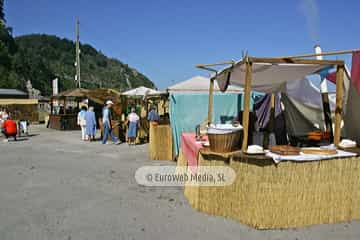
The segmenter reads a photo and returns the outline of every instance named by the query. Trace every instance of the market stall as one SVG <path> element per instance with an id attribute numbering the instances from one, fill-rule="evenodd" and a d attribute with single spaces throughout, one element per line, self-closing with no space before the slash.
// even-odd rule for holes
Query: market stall
<path id="1" fill-rule="evenodd" d="M 213 65 L 199 65 L 200 68 L 209 69 L 215 72 L 210 84 L 208 118 L 208 123 L 213 123 L 212 108 L 216 100 L 212 98 L 214 85 L 216 79 L 221 89 L 225 91 L 229 84 L 244 86 L 244 109 L 241 122 L 242 130 L 233 130 L 228 126 L 222 134 L 211 130 L 223 131 L 220 125 L 209 125 L 209 145 L 204 143 L 208 139 L 203 137 L 203 142 L 197 141 L 194 134 L 182 133 L 181 148 L 177 166 L 187 166 L 190 174 L 200 170 L 204 166 L 230 166 L 236 173 L 236 179 L 234 183 L 224 187 L 185 185 L 184 192 L 190 203 L 195 209 L 214 215 L 229 217 L 259 229 L 287 228 L 326 223 L 332 223 L 351 220 L 360 218 L 360 209 L 356 203 L 360 200 L 360 181 L 358 177 L 360 170 L 360 159 L 356 148 L 344 150 L 340 150 L 342 112 L 343 106 L 343 87 L 344 61 L 318 60 L 307 60 L 296 58 L 257 58 L 247 57 L 238 62 L 228 62 L 231 66 L 219 71 L 212 69 Z M 255 90 L 267 93 L 282 92 L 286 82 L 303 79 L 306 75 L 314 74 L 323 69 L 336 66 L 336 99 L 334 145 L 316 149 L 296 148 L 289 146 L 271 146 L 268 151 L 251 152 L 252 146 L 248 146 L 251 86 Z M 225 150 L 225 146 L 234 146 L 229 141 L 233 141 L 238 145 L 238 149 L 230 148 Z M 215 139 L 210 135 L 215 133 L 226 135 Z M 220 150 L 213 147 L 220 144 Z M 231 134 L 239 137 L 227 137 Z M 272 97 L 272 108 L 274 99 Z"/>
<path id="2" fill-rule="evenodd" d="M 128 125 L 126 119 L 127 116 L 130 112 L 131 108 L 135 108 L 136 113 L 140 116 L 139 124 L 138 135 L 137 133 L 136 143 L 143 143 L 148 142 L 149 138 L 149 131 L 150 127 L 147 118 L 148 110 L 148 105 L 147 96 L 156 95 L 161 93 L 156 90 L 152 89 L 143 86 L 126 91 L 121 94 L 124 105 L 124 124 L 123 128 L 127 131 Z"/>
<path id="3" fill-rule="evenodd" d="M 150 128 L 149 147 L 149 151 L 150 159 L 153 160 L 173 160 L 172 135 L 170 123 L 167 121 L 160 121 L 156 123 L 154 122 L 150 123 Z"/>
<path id="4" fill-rule="evenodd" d="M 172 143 L 172 135 L 169 117 L 169 94 L 166 92 L 159 92 L 155 94 L 150 94 L 145 97 L 145 104 L 148 110 L 148 116 L 149 118 L 150 111 L 153 110 L 155 115 L 149 121 L 149 155 L 151 160 L 173 160 L 174 158 Z"/>
<path id="5" fill-rule="evenodd" d="M 194 151 L 185 150 L 181 151 L 178 161 L 178 166 L 228 166 L 234 169 L 237 177 L 232 185 L 223 187 L 185 186 L 184 193 L 192 207 L 208 214 L 232 218 L 259 229 L 289 228 L 324 223 L 332 223 L 360 218 L 360 209 L 357 203 L 360 199 L 359 191 L 360 183 L 358 176 L 360 169 L 360 159 L 350 154 L 342 158 L 334 156 L 327 156 L 331 159 L 316 161 L 285 161 L 275 164 L 272 158 L 262 155 L 245 155 L 241 151 L 230 153 L 219 153 L 213 152 L 195 142 L 195 136 L 185 135 L 183 145 L 196 146 Z"/>
<path id="6" fill-rule="evenodd" d="M 79 88 L 65 91 L 51 97 L 50 104 L 51 109 L 51 113 L 49 117 L 49 128 L 60 130 L 76 130 L 80 128 L 77 124 L 77 115 L 81 106 L 83 105 L 88 106 L 93 106 L 95 114 L 97 119 L 101 119 L 102 109 L 106 100 L 111 100 L 115 103 L 113 109 L 115 120 L 120 120 L 122 110 L 122 106 L 120 97 L 120 93 L 112 89 L 85 89 Z M 101 121 L 99 121 L 98 126 L 100 126 Z M 118 136 L 121 133 L 117 133 Z"/>
<path id="7" fill-rule="evenodd" d="M 58 94 L 51 97 L 50 104 L 50 112 L 48 126 L 50 128 L 58 130 L 76 130 L 80 129 L 77 123 L 77 114 L 80 108 L 80 103 L 86 98 L 86 94 L 87 90 L 79 88 L 78 89 L 74 89 L 62 92 Z"/>
<path id="8" fill-rule="evenodd" d="M 186 80 L 175 84 L 167 88 L 169 95 L 170 120 L 173 138 L 173 146 L 175 157 L 179 154 L 181 135 L 184 132 L 194 132 L 197 125 L 203 125 L 207 123 L 208 115 L 207 109 L 209 97 L 209 90 L 210 78 L 200 76 L 196 76 Z M 214 93 L 213 97 L 215 101 L 212 107 L 213 113 L 213 118 L 215 121 L 225 123 L 234 120 L 243 108 L 243 88 L 231 86 L 225 94 L 221 92 L 219 87 L 215 81 L 214 88 Z M 251 99 L 251 107 L 258 94 L 252 92 Z"/>

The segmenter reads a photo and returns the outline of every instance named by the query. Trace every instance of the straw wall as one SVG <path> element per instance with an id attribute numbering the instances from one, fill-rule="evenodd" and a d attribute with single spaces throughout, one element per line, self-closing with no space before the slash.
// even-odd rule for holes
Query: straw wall
<path id="1" fill-rule="evenodd" d="M 212 215 L 218 215 L 231 218 L 259 229 L 268 229 L 297 227 L 315 224 L 332 223 L 360 219 L 360 157 L 308 162 L 285 162 L 275 165 L 269 160 L 248 159 L 242 158 L 234 159 L 228 163 L 219 157 L 212 156 L 209 162 L 209 156 L 199 154 L 199 165 L 204 166 L 231 166 L 237 174 L 237 178 L 231 186 L 223 187 L 185 187 L 185 194 L 194 208 Z"/>
<path id="2" fill-rule="evenodd" d="M 39 121 L 39 115 L 37 98 L 36 100 L 30 99 L 18 99 L 18 103 L 14 104 L 6 104 L 6 99 L 5 98 L 3 102 L 1 98 L 0 100 L 0 109 L 6 109 L 12 119 L 17 120 L 25 120 L 29 121 L 33 123 Z M 23 101 L 23 103 L 20 102 Z"/>
<path id="3" fill-rule="evenodd" d="M 190 205 L 194 208 L 199 210 L 198 206 L 199 204 L 199 187 L 195 186 L 189 186 L 185 185 L 184 192 L 185 197 L 188 199 Z M 180 151 L 177 160 L 177 166 L 180 167 L 186 167 L 187 165 L 187 161 L 182 151 Z M 184 168 L 178 168 L 177 170 L 177 174 L 181 174 L 181 172 L 179 172 L 184 170 Z M 189 176 L 191 173 L 189 169 L 187 170 Z"/>
<path id="4" fill-rule="evenodd" d="M 163 125 L 156 125 L 150 124 L 150 136 L 149 145 L 150 159 L 153 160 L 173 160 L 173 155 L 172 136 L 171 127 L 169 124 Z"/>

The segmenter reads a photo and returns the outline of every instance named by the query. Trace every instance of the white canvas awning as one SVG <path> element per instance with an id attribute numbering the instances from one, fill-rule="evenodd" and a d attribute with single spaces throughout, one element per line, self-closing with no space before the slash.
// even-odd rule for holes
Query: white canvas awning
<path id="1" fill-rule="evenodd" d="M 315 73 L 327 66 L 328 65 L 308 64 L 298 64 L 276 63 L 266 63 L 254 62 L 252 65 L 252 70 L 251 89 L 257 91 L 269 93 L 273 92 L 284 91 L 286 82 L 294 81 L 303 79 L 307 76 Z M 223 70 L 219 72 L 216 76 L 217 81 L 222 85 L 228 80 L 228 74 L 230 74 L 229 84 L 243 87 L 245 85 L 246 63 L 240 62 L 231 67 Z"/>
<path id="2" fill-rule="evenodd" d="M 211 79 L 206 77 L 200 76 L 195 76 L 187 80 L 180 82 L 169 87 L 167 89 L 168 92 L 173 93 L 177 92 L 180 93 L 209 93 L 210 80 Z M 229 93 L 241 93 L 243 92 L 243 88 L 238 86 L 229 86 L 228 90 L 226 91 Z M 219 86 L 218 86 L 217 82 L 215 82 L 214 87 L 214 91 L 216 92 L 220 92 Z"/>
<path id="3" fill-rule="evenodd" d="M 296 100 L 309 107 L 317 109 L 323 109 L 323 105 L 321 95 L 320 89 L 313 84 L 310 80 L 305 78 L 306 79 L 289 82 L 286 85 L 286 89 L 285 91 L 289 97 Z M 336 99 L 334 98 L 334 94 L 329 93 L 329 100 L 330 108 L 333 112 L 335 109 L 336 103 Z"/>
<path id="4" fill-rule="evenodd" d="M 139 96 L 139 97 L 143 96 L 152 95 L 160 93 L 156 90 L 152 89 L 142 86 L 134 89 L 132 89 L 122 93 L 122 95 L 131 96 Z"/>

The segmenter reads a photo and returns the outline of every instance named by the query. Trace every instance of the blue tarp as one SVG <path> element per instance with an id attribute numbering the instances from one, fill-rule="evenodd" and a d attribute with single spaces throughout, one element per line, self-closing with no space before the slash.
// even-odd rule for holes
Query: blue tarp
<path id="1" fill-rule="evenodd" d="M 208 108 L 208 94 L 197 93 L 191 94 L 183 94 L 175 93 L 170 95 L 170 119 L 173 136 L 174 150 L 177 156 L 178 155 L 180 146 L 180 140 L 182 132 L 195 132 L 196 125 L 200 124 L 207 120 Z M 214 94 L 213 123 L 224 123 L 232 120 L 238 116 L 238 113 L 242 110 L 243 94 L 229 94 L 217 93 L 219 94 Z M 255 93 L 252 93 L 251 102 L 251 110 L 253 105 L 254 99 L 259 94 Z"/>

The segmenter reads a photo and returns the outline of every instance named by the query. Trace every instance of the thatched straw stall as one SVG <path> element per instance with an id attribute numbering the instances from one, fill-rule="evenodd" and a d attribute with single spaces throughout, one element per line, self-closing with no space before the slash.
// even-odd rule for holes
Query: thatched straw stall
<path id="1" fill-rule="evenodd" d="M 165 123 L 150 123 L 150 128 L 149 149 L 150 159 L 153 160 L 173 160 L 173 155 L 172 136 L 171 127 L 169 122 Z"/>
<path id="2" fill-rule="evenodd" d="M 86 94 L 87 90 L 79 88 L 65 91 L 51 97 L 50 105 L 51 109 L 49 119 L 48 127 L 53 129 L 60 130 L 78 130 L 80 129 L 77 123 L 77 114 L 80 107 L 80 102 L 86 99 Z"/>
<path id="3" fill-rule="evenodd" d="M 199 154 L 199 166 L 229 166 L 234 169 L 237 175 L 236 181 L 232 185 L 223 187 L 206 187 L 186 186 L 184 192 L 191 206 L 200 211 L 210 214 L 232 218 L 259 229 L 287 228 L 305 226 L 315 224 L 342 222 L 360 218 L 360 208 L 357 204 L 360 200 L 360 180 L 358 176 L 360 169 L 360 158 L 358 157 L 298 163 L 289 161 L 274 165 L 272 159 L 264 157 L 253 157 L 239 153 L 230 157 L 225 157 L 220 154 L 211 153 L 204 151 Z M 178 158 L 184 158 L 183 154 Z"/>
<path id="4" fill-rule="evenodd" d="M 360 219 L 360 208 L 357 203 L 360 199 L 360 157 L 356 154 L 347 152 L 340 158 L 334 156 L 324 160 L 320 160 L 313 155 L 308 155 L 308 160 L 284 160 L 277 164 L 268 156 L 255 156 L 247 155 L 250 101 L 251 85 L 256 90 L 261 90 L 265 92 L 278 92 L 284 82 L 302 78 L 307 75 L 313 74 L 325 67 L 335 66 L 337 70 L 337 77 L 334 143 L 337 147 L 340 141 L 340 128 L 342 119 L 344 62 L 327 60 L 305 60 L 298 57 L 270 58 L 256 58 L 248 57 L 238 62 L 228 62 L 231 66 L 220 71 L 209 68 L 218 64 L 199 65 L 200 68 L 211 70 L 215 72 L 210 85 L 208 123 L 212 123 L 213 90 L 215 78 L 224 91 L 229 83 L 244 86 L 245 96 L 245 105 L 242 119 L 243 135 L 241 150 L 233 153 L 215 153 L 203 147 L 193 156 L 186 155 L 187 151 L 183 149 L 179 157 L 178 166 L 194 166 L 193 158 L 197 158 L 194 164 L 198 167 L 207 166 L 229 166 L 236 172 L 235 182 L 231 185 L 223 187 L 207 186 L 185 186 L 184 192 L 190 203 L 195 209 L 213 215 L 229 217 L 259 229 L 268 229 L 297 227 L 315 224 L 332 223 Z M 185 145 L 195 144 L 195 139 L 188 137 Z"/>
<path id="5" fill-rule="evenodd" d="M 0 99 L 0 108 L 6 109 L 8 113 L 10 113 L 12 118 L 16 120 L 26 120 L 33 123 L 39 122 L 38 101 L 38 99 Z"/>
<path id="6" fill-rule="evenodd" d="M 0 88 L 0 110 L 6 110 L 10 115 L 12 119 L 19 120 L 26 120 L 33 123 L 35 122 L 39 122 L 39 114 L 38 109 L 39 103 L 38 99 L 29 99 L 28 94 L 22 91 L 15 89 L 6 89 Z"/>
<path id="7" fill-rule="evenodd" d="M 149 123 L 147 119 L 147 115 L 149 111 L 149 102 L 148 97 L 152 96 L 156 96 L 161 93 L 156 90 L 152 89 L 141 86 L 142 87 L 135 88 L 122 93 L 121 97 L 124 104 L 124 111 L 125 115 L 129 114 L 132 107 L 134 107 L 136 111 L 140 118 L 139 124 L 140 126 L 138 130 L 138 135 L 135 143 L 141 143 L 148 142 L 150 133 L 149 134 L 150 127 Z M 126 120 L 124 127 L 127 131 L 128 125 Z"/>
<path id="8" fill-rule="evenodd" d="M 160 119 L 154 122 L 149 122 L 149 154 L 151 160 L 174 160 L 172 132 L 169 119 L 169 94 L 165 92 L 158 92 L 160 93 L 147 95 L 145 99 L 145 103 L 148 109 L 155 107 Z"/>
<path id="9" fill-rule="evenodd" d="M 67 90 L 51 97 L 51 113 L 49 121 L 49 127 L 60 130 L 75 130 L 80 128 L 77 125 L 77 114 L 81 105 L 93 106 L 97 119 L 101 119 L 102 109 L 106 100 L 111 100 L 115 103 L 113 107 L 114 116 L 115 120 L 120 120 L 122 112 L 122 105 L 120 97 L 120 93 L 115 90 L 111 89 L 85 89 L 79 88 L 77 89 Z M 89 103 L 83 103 L 85 99 Z M 101 122 L 99 120 L 99 125 Z"/>

